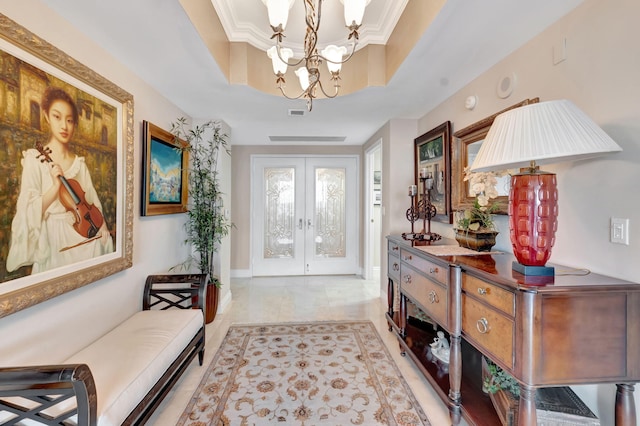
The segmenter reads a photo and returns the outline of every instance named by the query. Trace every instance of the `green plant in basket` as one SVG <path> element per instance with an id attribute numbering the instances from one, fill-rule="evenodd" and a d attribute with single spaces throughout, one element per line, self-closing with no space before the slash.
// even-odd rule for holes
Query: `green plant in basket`
<path id="1" fill-rule="evenodd" d="M 484 356 L 487 367 L 488 375 L 483 380 L 483 390 L 490 393 L 495 393 L 501 389 L 509 392 L 517 398 L 520 396 L 520 388 L 518 382 L 508 373 Z"/>

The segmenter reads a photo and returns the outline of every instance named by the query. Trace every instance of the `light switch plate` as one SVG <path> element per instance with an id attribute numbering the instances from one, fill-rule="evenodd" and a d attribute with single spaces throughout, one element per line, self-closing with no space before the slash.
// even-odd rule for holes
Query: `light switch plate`
<path id="1" fill-rule="evenodd" d="M 618 218 L 612 217 L 610 230 L 611 232 L 610 237 L 610 241 L 613 243 L 629 245 L 629 218 Z"/>
<path id="2" fill-rule="evenodd" d="M 561 37 L 563 38 L 553 45 L 553 65 L 557 65 L 567 59 L 567 41 L 566 37 Z"/>

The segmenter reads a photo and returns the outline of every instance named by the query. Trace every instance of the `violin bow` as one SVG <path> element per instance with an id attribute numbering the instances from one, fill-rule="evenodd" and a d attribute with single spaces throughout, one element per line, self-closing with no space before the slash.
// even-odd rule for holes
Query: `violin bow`
<path id="1" fill-rule="evenodd" d="M 77 244 L 70 246 L 65 247 L 59 250 L 59 252 L 63 252 L 69 250 L 83 245 L 98 239 L 102 237 L 99 235 L 85 240 Z"/>
<path id="2" fill-rule="evenodd" d="M 83 245 L 101 238 L 101 235 L 97 235 L 95 236 L 87 239 L 81 242 L 74 245 L 65 247 L 59 250 L 59 252 L 63 252 Z M 115 235 L 115 231 L 109 231 L 110 235 Z"/>

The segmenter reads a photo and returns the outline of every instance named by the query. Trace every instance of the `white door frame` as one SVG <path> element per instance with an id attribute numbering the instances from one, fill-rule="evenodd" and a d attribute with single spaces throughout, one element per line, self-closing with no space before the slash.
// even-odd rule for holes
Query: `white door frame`
<path id="1" fill-rule="evenodd" d="M 364 212 L 365 210 L 364 242 L 363 279 L 373 279 L 373 267 L 371 246 L 373 242 L 373 227 L 372 223 L 373 217 L 373 201 L 372 197 L 373 191 L 373 184 L 375 167 L 374 162 L 374 153 L 378 150 L 382 148 L 382 140 L 380 139 L 373 144 L 365 151 L 364 190 Z"/>
<path id="2" fill-rule="evenodd" d="M 280 159 L 293 158 L 308 159 L 349 158 L 355 160 L 355 164 L 356 172 L 354 177 L 355 181 L 354 183 L 355 199 L 360 200 L 360 181 L 361 177 L 360 170 L 360 156 L 351 154 L 342 155 L 318 155 L 296 154 L 283 155 L 271 154 L 256 154 L 250 156 L 250 177 L 251 181 L 250 190 L 251 219 L 250 231 L 251 239 L 255 238 L 254 232 L 257 232 L 254 225 L 254 209 L 255 191 L 253 183 L 257 177 L 254 175 L 255 169 L 255 161 L 259 159 Z M 354 231 L 356 236 L 356 242 L 354 249 L 354 266 L 358 275 L 362 273 L 359 263 L 360 257 L 360 246 L 361 234 L 360 230 L 361 224 L 360 203 L 356 201 L 353 211 L 353 216 L 355 219 Z M 254 245 L 250 243 L 250 275 L 253 276 L 254 272 Z"/>

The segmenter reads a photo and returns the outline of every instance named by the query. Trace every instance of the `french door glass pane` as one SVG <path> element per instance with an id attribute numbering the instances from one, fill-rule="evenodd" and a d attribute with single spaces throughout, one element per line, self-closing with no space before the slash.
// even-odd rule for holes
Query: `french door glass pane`
<path id="1" fill-rule="evenodd" d="M 314 239 L 315 243 L 315 255 L 323 257 L 345 257 L 346 249 L 346 230 L 345 201 L 346 170 L 342 168 L 316 168 L 315 179 L 315 214 L 316 214 Z"/>
<path id="2" fill-rule="evenodd" d="M 265 198 L 265 206 L 266 210 L 264 228 L 264 258 L 292 258 L 294 253 L 295 213 L 295 168 L 265 168 L 264 180 L 266 185 Z"/>

